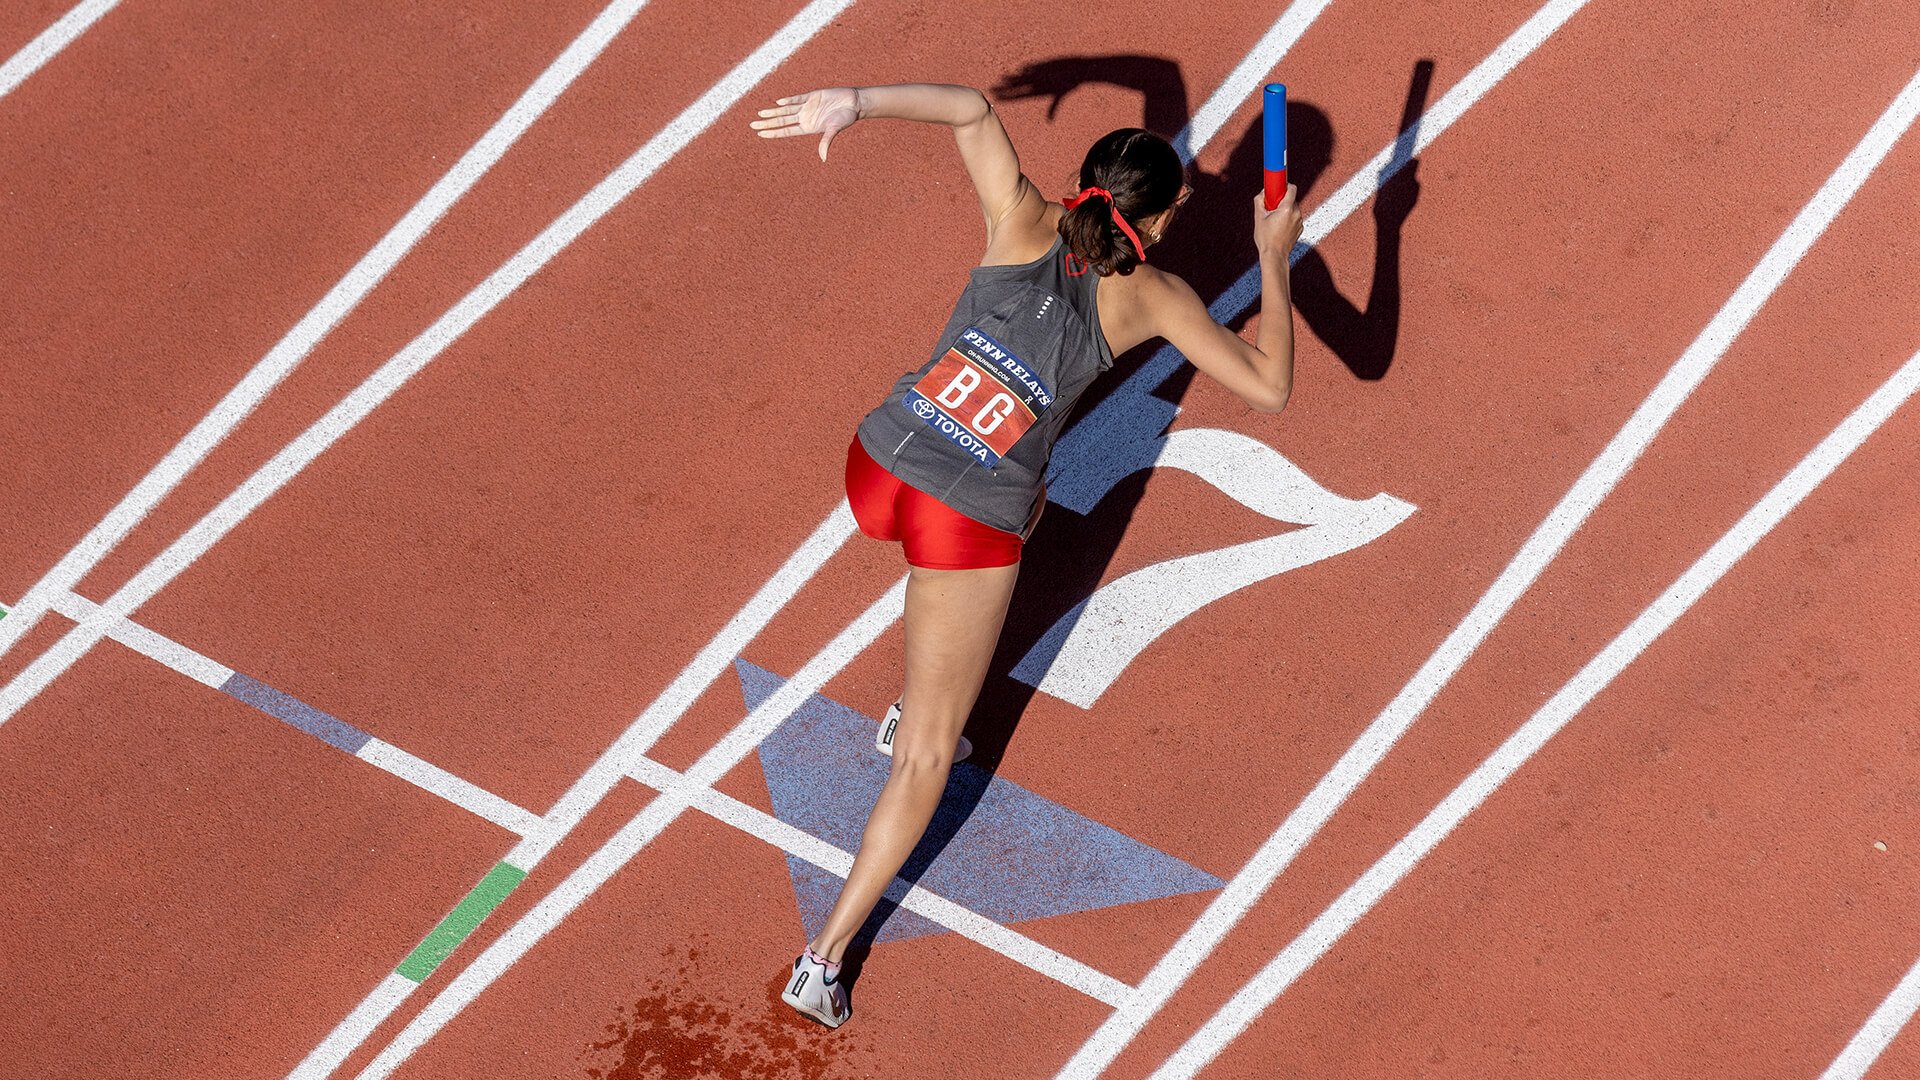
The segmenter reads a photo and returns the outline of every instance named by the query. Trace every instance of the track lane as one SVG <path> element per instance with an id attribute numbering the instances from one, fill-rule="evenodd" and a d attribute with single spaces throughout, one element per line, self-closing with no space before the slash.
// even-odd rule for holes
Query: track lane
<path id="1" fill-rule="evenodd" d="M 1518 1060 L 1547 1074 L 1592 1067 L 1646 1076 L 1816 1075 L 1908 965 L 1901 955 L 1920 940 L 1910 902 L 1914 857 L 1876 848 L 1875 837 L 1907 834 L 1920 807 L 1909 797 L 1915 773 L 1903 720 L 1915 690 L 1909 664 L 1914 609 L 1913 500 L 1886 497 L 1915 418 L 1901 409 L 1690 612 L 1597 700 L 1573 739 L 1550 746 L 1408 881 L 1340 955 L 1302 976 L 1302 1001 L 1281 1003 L 1254 1024 L 1335 1033 L 1357 998 L 1407 1020 L 1407 1039 L 1326 1039 L 1294 1067 L 1339 1066 L 1354 1075 L 1403 1075 L 1421 1056 L 1443 1074 L 1475 1075 Z M 1275 1061 L 1271 1027 L 1244 1048 L 1233 1047 L 1209 1075 L 1268 1075 Z M 1475 949 L 1408 949 L 1411 941 L 1475 941 Z M 1920 356 L 1901 364 L 1902 394 L 1920 382 Z M 1803 586 L 1784 594 L 1782 576 Z"/>
<path id="2" fill-rule="evenodd" d="M 335 1019 L 332 1005 L 410 944 L 410 926 L 437 918 L 449 885 L 490 865 L 505 845 L 502 830 L 376 771 L 345 760 L 339 752 L 114 644 L 107 644 L 7 728 L 0 847 L 14 880 L 8 920 L 0 924 L 0 951 L 8 956 L 9 1006 L 0 1024 L 11 1070 L 47 1078 L 98 1076 L 101 1064 L 157 1075 L 228 1075 L 248 1071 L 256 1048 L 282 1040 L 320 1036 Z"/>
<path id="3" fill-rule="evenodd" d="M 1380 820 L 1345 836 L 1345 845 L 1371 846 L 1407 823 L 1387 805 L 1429 806 L 1491 747 L 1479 715 L 1550 695 L 1755 500 L 1911 351 L 1913 329 L 1904 311 L 1920 298 L 1920 275 L 1912 272 L 1914 248 L 1900 231 L 1920 169 L 1920 140 L 1910 130 L 1728 352 L 1726 357 L 1540 582 L 1513 621 L 1490 637 L 1473 664 L 1436 704 L 1430 723 L 1408 736 L 1406 757 L 1381 770 L 1379 795 L 1405 793 L 1370 805 Z M 1780 589 L 1798 594 L 1799 586 L 1783 580 Z"/>
<path id="4" fill-rule="evenodd" d="M 380 281 L 493 164 L 625 27 L 647 0 L 612 0 L 484 133 L 379 240 L 244 376 L 104 517 L 21 598 L 15 615 L 30 624 L 49 603 L 66 595 L 247 416 Z M 19 637 L 20 624 L 0 627 L 0 652 L 5 652 Z"/>
<path id="5" fill-rule="evenodd" d="M 34 78 L 36 108 L 14 99 L 0 112 L 0 136 L 13 150 L 0 170 L 9 193 L 0 284 L 12 299 L 0 346 L 9 392 L 0 426 L 0 489 L 7 492 L 10 528 L 0 547 L 0 594 L 15 603 L 407 208 L 504 108 L 577 26 L 572 0 L 514 25 L 503 11 L 382 10 L 346 20 L 301 7 L 152 2 L 121 11 L 91 32 L 87 47 L 102 59 L 40 71 Z M 392 109 L 387 101 L 418 102 L 426 108 Z"/>
<path id="6" fill-rule="evenodd" d="M 315 625 L 350 618 L 363 626 L 371 611 L 390 604 L 395 618 L 449 620 L 438 632 L 327 632 L 326 637 L 408 640 L 424 643 L 436 654 L 419 665 L 419 679 L 443 694 L 446 667 L 472 667 L 457 642 L 477 629 L 467 617 L 480 610 L 512 611 L 512 618 L 484 620 L 477 628 L 482 655 L 566 634 L 583 614 L 611 629 L 604 659 L 575 663 L 573 670 L 607 670 L 611 679 L 664 679 L 709 631 L 686 626 L 670 612 L 705 602 L 648 597 L 628 580 L 655 587 L 665 579 L 634 563 L 632 552 L 647 549 L 674 572 L 689 596 L 700 596 L 711 580 L 701 560 L 722 568 L 739 564 L 728 552 L 743 545 L 787 547 L 792 540 L 761 541 L 748 522 L 818 520 L 835 488 L 839 461 L 813 455 L 804 492 L 783 447 L 768 447 L 760 431 L 806 418 L 811 401 L 780 403 L 778 393 L 745 392 L 766 356 L 801 347 L 796 336 L 785 345 L 761 340 L 769 327 L 743 323 L 723 308 L 664 323 L 652 300 L 692 273 L 705 281 L 758 280 L 766 274 L 748 271 L 766 224 L 743 217 L 731 237 L 709 237 L 684 255 L 675 239 L 651 263 L 632 260 L 622 236 L 604 256 L 583 245 L 577 270 L 570 255 L 542 276 L 560 295 L 585 297 L 569 303 L 613 322 L 544 325 L 550 301 L 510 302 L 501 315 L 525 322 L 479 327 L 476 347 L 456 346 L 448 361 L 480 364 L 474 373 L 427 371 L 418 387 L 428 397 L 378 438 L 404 440 L 414 445 L 382 445 L 363 458 L 341 459 L 338 486 L 314 498 L 317 505 L 353 505 L 364 502 L 370 467 L 403 471 L 414 490 L 387 511 L 433 532 L 400 552 L 383 549 L 370 530 L 340 540 L 341 563 L 353 570 L 322 569 L 326 601 L 285 620 L 291 637 L 308 640 Z M 652 470 L 623 466 L 698 444 L 700 424 L 717 425 L 705 440 L 740 455 L 738 477 L 714 476 L 711 482 L 733 486 L 706 493 L 668 490 Z M 660 177 L 663 204 L 750 204 L 757 196 L 742 182 L 740 194 L 716 198 L 709 178 L 728 173 L 739 148 L 723 145 L 687 174 L 674 167 Z M 541 694 L 577 692 L 575 679 L 556 687 L 541 675 L 519 690 L 492 680 L 481 697 L 460 694 L 485 716 L 507 703 L 489 700 L 494 689 L 525 696 L 529 711 L 548 712 Z M 633 363 L 629 342 L 670 357 L 697 357 L 712 366 L 712 385 L 687 385 L 671 365 L 657 369 Z M 465 578 L 458 602 L 420 605 L 408 583 L 419 579 L 422 557 L 433 561 L 429 576 Z M 420 503 L 468 486 L 454 477 L 481 471 L 509 486 L 459 494 L 456 520 L 420 514 Z M 604 704 L 566 712 L 622 723 L 642 692 L 604 693 L 600 686 L 583 686 Z M 477 745 L 452 750 L 489 759 L 471 763 L 481 769 L 549 768 L 539 760 L 503 766 L 511 757 Z M 474 566 L 475 552 L 449 542 L 452 535 L 473 535 L 507 550 Z M 615 219 L 645 238 L 653 235 L 654 215 L 622 207 Z M 275 576 L 287 573 L 278 537 L 257 549 Z M 674 635 L 638 649 L 627 643 L 628 626 Z M 519 595 L 551 598 L 543 604 L 515 604 L 500 583 L 524 576 Z M 376 645 L 363 663 L 391 670 L 394 658 L 385 645 Z M 522 376 L 531 355 L 554 374 L 531 384 Z M 504 385 L 524 388 L 525 396 L 503 401 L 479 389 Z M 484 421 L 470 412 L 454 425 L 444 419 L 450 401 L 461 409 L 486 408 Z M 582 731 L 581 749 L 603 747 L 611 735 Z M 155 626 L 168 626 L 170 592 L 156 602 Z M 441 723 L 408 707 L 394 717 L 406 723 Z M 528 655 L 518 663 L 560 676 L 550 661 Z M 565 783 L 582 766 L 570 762 L 544 783 Z M 332 541 L 291 523 L 302 545 Z M 760 400 L 804 411 L 762 416 Z M 232 635 L 238 648 L 250 634 L 195 625 L 192 629 Z M 596 615 L 592 608 L 638 603 L 647 607 Z M 892 176 L 865 181 L 876 191 L 899 184 Z M 210 611 L 214 604 L 187 598 L 180 609 Z M 890 272 L 869 264 L 876 292 Z M 498 526 L 503 510 L 511 515 L 517 538 Z M 524 619 L 539 619 L 552 628 L 530 633 Z M 634 531 L 637 511 L 657 519 Z M 567 550 L 564 565 L 542 555 Z M 403 408 L 416 386 L 391 405 Z M 354 454 L 351 439 L 334 453 Z M 722 267 L 704 271 L 699 264 L 717 260 Z M 432 448 L 451 444 L 459 447 L 443 455 Z M 330 549 L 314 563 L 335 562 Z M 798 335 L 804 331 L 787 325 L 779 333 Z M 593 540 L 568 539 L 583 529 Z M 974 227 L 957 215 L 952 227 Z M 725 304 L 717 283 L 713 303 Z M 224 544 L 209 559 L 224 559 Z M 710 154 L 699 144 L 689 154 Z M 232 580 L 255 578 L 250 570 Z M 673 177 L 700 177 L 690 184 Z"/>
<path id="7" fill-rule="evenodd" d="M 232 436 L 81 582 L 81 591 L 103 598 L 124 583 L 252 473 L 529 242 L 705 91 L 751 48 L 775 30 L 790 11 L 773 4 L 744 5 L 720 32 L 703 36 L 694 48 L 677 49 L 674 64 L 661 65 L 666 43 L 685 39 L 697 12 L 685 5 L 647 3 L 638 8 L 601 2 L 632 17 L 600 54 L 445 215 Z M 523 371 L 538 372 L 540 363 L 523 357 Z M 539 279 L 525 286 L 539 294 Z"/>
<path id="8" fill-rule="evenodd" d="M 1214 504 L 1210 501 L 1201 501 L 1201 497 L 1204 497 L 1207 493 L 1201 488 L 1195 498 L 1195 504 L 1196 508 L 1194 512 L 1194 517 L 1202 517 L 1212 511 Z M 1171 542 L 1180 539 L 1180 535 L 1170 529 L 1164 539 L 1169 542 L 1168 546 L 1166 550 L 1172 551 L 1173 549 Z M 1328 622 L 1334 622 L 1338 620 L 1339 614 L 1337 609 L 1331 608 L 1327 614 L 1327 618 Z M 1388 99 L 1387 103 L 1389 107 L 1386 111 L 1391 112 L 1393 92 L 1382 95 L 1375 96 L 1383 96 Z M 1219 533 L 1208 534 L 1210 539 L 1216 537 L 1227 534 L 1227 529 L 1222 529 Z M 697 504 L 689 503 L 685 505 L 691 513 Z M 1363 269 L 1365 260 L 1363 256 L 1362 258 L 1356 261 Z M 1238 527 L 1244 528 L 1249 523 L 1243 522 L 1236 523 Z M 1143 560 L 1150 561 L 1150 557 L 1146 555 L 1142 555 Z M 1360 494 L 1364 494 L 1365 490 L 1357 490 L 1353 493 Z M 1156 489 L 1156 493 L 1160 485 L 1160 481 L 1155 481 Z M 350 489 L 342 494 L 344 494 L 351 498 Z M 1202 846 L 1199 842 L 1191 845 L 1196 848 Z M 1201 680 L 1194 680 L 1196 687 L 1200 684 Z M 1382 487 L 1386 486 L 1383 482 L 1375 486 Z M 664 616 L 661 617 L 665 621 L 672 621 Z M 964 203 L 965 199 L 957 200 L 958 203 Z M 1069 99 L 1071 105 L 1076 99 Z M 422 485 L 423 489 L 429 485 Z"/>
<path id="9" fill-rule="evenodd" d="M 1298 886 L 1283 885 L 1269 903 L 1270 911 L 1264 920 L 1256 919 L 1248 931 L 1250 945 L 1232 945 L 1233 950 L 1247 949 L 1247 954 L 1225 960 L 1219 977 L 1203 970 L 1187 999 L 1170 1007 L 1171 1030 L 1145 1036 L 1135 1062 L 1117 1071 L 1119 1075 L 1134 1075 L 1133 1069 L 1145 1070 L 1171 1052 L 1182 1036 L 1173 1034 L 1183 1028 L 1190 1031 L 1225 997 L 1227 990 L 1253 973 L 1249 957 L 1270 955 L 1289 939 L 1299 926 L 1350 881 L 1379 852 L 1416 819 L 1438 794 L 1431 794 L 1424 800 L 1401 796 L 1396 788 L 1386 787 L 1383 797 L 1369 802 L 1365 808 L 1335 818 L 1336 825 L 1346 823 L 1320 845 L 1309 847 L 1301 865 L 1288 872 Z M 1445 460 L 1451 469 L 1444 476 L 1449 482 L 1480 481 L 1497 474 L 1499 483 L 1506 484 L 1515 478 L 1530 485 L 1568 460 L 1577 465 L 1591 458 L 1593 450 L 1567 450 L 1568 443 L 1586 436 L 1597 428 L 1604 431 L 1619 423 L 1618 419 L 1600 420 L 1598 410 L 1636 402 L 1645 390 L 1626 390 L 1616 378 L 1611 384 L 1594 376 L 1645 378 L 1619 368 L 1595 363 L 1591 371 L 1583 367 L 1570 369 L 1568 375 L 1585 376 L 1567 386 L 1568 396 L 1540 394 L 1526 407 L 1520 407 L 1503 388 L 1477 380 L 1458 387 L 1425 386 L 1423 396 L 1440 416 L 1506 420 L 1510 416 L 1539 429 L 1534 437 L 1509 440 L 1506 432 L 1488 434 L 1509 458 L 1504 475 L 1474 467 L 1481 457 L 1482 446 L 1467 440 L 1450 450 Z M 1579 328 L 1586 320 L 1574 321 L 1578 317 L 1563 305 L 1569 276 L 1576 281 L 1581 280 L 1577 270 L 1570 275 L 1566 266 L 1542 269 L 1519 264 L 1513 252 L 1562 247 L 1546 236 L 1540 241 L 1521 241 L 1510 233 L 1503 235 L 1501 228 L 1505 210 L 1479 215 L 1491 219 L 1478 224 L 1463 220 L 1454 226 L 1460 236 L 1476 238 L 1499 237 L 1508 250 L 1504 256 L 1490 251 L 1472 264 L 1492 267 L 1495 274 L 1513 274 L 1516 279 L 1530 277 L 1534 283 L 1529 287 L 1522 279 L 1506 283 L 1487 291 L 1505 299 L 1511 305 L 1501 312 L 1500 328 L 1511 330 L 1512 325 L 1526 326 L 1529 318 L 1517 307 L 1517 298 L 1537 297 L 1548 309 L 1536 338 L 1520 337 L 1521 341 L 1553 342 L 1547 349 L 1549 355 L 1568 353 L 1580 356 L 1580 343 L 1565 341 L 1567 331 Z M 1684 305 L 1690 298 L 1673 296 L 1668 282 L 1679 275 L 1695 281 L 1703 277 L 1697 259 L 1690 269 L 1683 264 L 1703 251 L 1716 256 L 1725 255 L 1726 245 L 1708 234 L 1704 223 L 1697 248 L 1635 248 L 1633 232 L 1627 229 L 1622 244 L 1649 262 L 1673 259 L 1672 268 L 1663 274 L 1646 266 L 1636 266 L 1629 275 L 1611 258 L 1617 250 L 1602 237 L 1606 234 L 1581 236 L 1582 246 L 1604 259 L 1593 270 L 1592 281 L 1619 291 L 1611 297 L 1603 292 L 1588 294 L 1607 306 L 1617 303 L 1628 310 L 1650 312 L 1650 318 L 1666 319 L 1666 313 Z M 1395 492 L 1431 510 L 1437 508 L 1447 511 L 1447 519 L 1416 514 L 1400 531 L 1413 530 L 1423 542 L 1431 540 L 1440 553 L 1453 546 L 1467 552 L 1510 551 L 1517 541 L 1501 541 L 1497 531 L 1511 526 L 1497 522 L 1486 524 L 1488 510 L 1513 513 L 1505 521 L 1536 521 L 1545 508 L 1529 513 L 1513 512 L 1510 505 L 1481 503 L 1477 506 L 1459 494 L 1425 495 L 1416 487 L 1404 485 Z M 1550 157 L 1536 167 L 1557 170 L 1557 175 L 1550 183 L 1562 186 L 1593 182 L 1597 185 L 1607 177 L 1604 160 L 1587 167 L 1577 160 L 1560 160 L 1549 165 Z M 1689 202 L 1690 191 L 1650 188 L 1637 205 L 1650 216 L 1672 220 L 1684 219 L 1667 217 Z M 1640 15 L 1615 9 L 1568 40 L 1574 42 L 1595 43 L 1603 38 L 1614 41 L 1623 21 L 1641 19 Z M 1718 184 L 1723 197 L 1743 179 L 1740 159 L 1726 147 L 1714 165 L 1726 179 L 1699 177 L 1691 182 Z M 1586 323 L 1604 334 L 1595 353 L 1617 356 L 1633 343 L 1621 339 L 1619 322 L 1609 320 Z M 1455 328 L 1460 353 L 1477 355 L 1483 349 L 1495 355 L 1513 352 L 1512 341 L 1493 342 L 1477 347 L 1472 338 L 1473 326 Z M 1640 114 L 1635 122 L 1644 130 L 1658 131 L 1660 122 L 1673 123 L 1682 133 L 1692 126 L 1693 115 L 1673 109 L 1665 114 Z M 1320 647 L 1309 650 L 1285 650 L 1281 656 L 1288 661 L 1299 655 L 1342 657 L 1348 661 L 1380 654 L 1377 646 L 1369 650 L 1341 651 Z M 1421 789 L 1431 789 L 1437 784 L 1444 793 L 1446 782 L 1435 779 L 1436 773 L 1426 771 L 1434 767 L 1436 755 L 1428 749 L 1419 756 L 1404 759 L 1422 775 Z M 1217 670 L 1197 669 L 1191 679 L 1193 700 L 1204 696 L 1208 682 L 1222 684 L 1233 676 L 1222 664 Z M 1326 612 L 1305 615 L 1310 625 L 1335 625 L 1353 619 L 1352 608 L 1331 606 Z M 1540 78 L 1557 80 L 1563 77 L 1569 60 L 1579 55 L 1579 46 L 1570 44 L 1567 52 L 1542 67 Z M 1886 98 L 1875 101 L 1862 101 L 1856 107 L 1864 116 L 1850 133 L 1840 136 L 1845 139 L 1857 138 L 1875 113 L 1886 106 Z M 1463 152 L 1463 160 L 1475 160 L 1476 148 L 1469 144 L 1436 145 L 1429 168 L 1455 151 Z M 1431 594 L 1436 582 L 1405 583 L 1398 601 L 1405 616 L 1407 598 Z M 1340 679 L 1332 685 L 1345 690 L 1373 672 L 1342 666 Z M 1591 122 L 1588 114 L 1575 110 L 1554 115 L 1554 122 L 1565 122 L 1569 128 L 1587 127 Z M 1757 30 L 1742 28 L 1738 42 L 1746 50 L 1766 47 L 1766 38 Z M 1542 192 L 1543 181 L 1530 178 L 1511 183 L 1513 189 L 1549 196 L 1555 194 L 1550 186 Z M 1666 73 L 1680 64 L 1677 58 L 1650 51 L 1649 66 Z M 1462 718 L 1470 733 L 1481 731 L 1488 714 L 1483 710 L 1468 713 Z M 1660 77 L 1651 72 L 1635 78 L 1629 66 L 1620 85 L 1649 84 Z M 1482 735 L 1468 734 L 1479 747 L 1490 747 L 1505 731 L 1488 730 Z M 1566 153 L 1537 136 L 1528 144 L 1539 154 Z M 1475 289 L 1477 284 L 1462 274 L 1449 283 L 1449 292 Z M 1697 154 L 1697 147 L 1690 141 L 1676 140 L 1669 152 L 1684 152 L 1690 156 Z M 1566 218 L 1536 217 L 1542 226 L 1556 230 L 1567 228 Z M 1233 654 L 1230 646 L 1199 654 L 1199 663 L 1203 665 L 1213 658 Z M 1711 68 L 1704 65 L 1698 77 L 1707 84 L 1717 81 L 1727 85 L 1725 78 L 1716 79 Z M 1891 82 L 1896 90 L 1900 76 L 1889 63 L 1880 81 Z M 1811 64 L 1786 77 L 1811 79 L 1818 74 Z M 1556 400 L 1579 405 L 1587 414 L 1553 407 Z M 1835 149 L 1820 168 L 1826 169 L 1845 152 L 1845 146 Z M 1738 65 L 1738 50 L 1723 53 L 1719 62 Z M 1432 418 L 1405 417 L 1402 422 L 1410 426 L 1421 423 L 1432 424 Z M 1598 224 L 1588 218 L 1572 222 L 1583 232 Z M 1696 333 L 1713 308 L 1707 307 L 1688 334 Z M 1446 535 L 1436 538 L 1420 528 L 1442 526 Z M 1497 151 L 1478 151 L 1480 160 L 1498 161 Z M 1657 324 L 1649 328 L 1654 334 L 1666 335 L 1673 328 Z M 1457 407 L 1448 402 L 1463 390 L 1471 392 Z M 1631 296 L 1634 289 L 1646 289 L 1646 299 L 1642 303 Z M 1583 102 L 1581 108 L 1606 109 L 1600 101 Z M 1473 556 L 1448 568 L 1471 567 Z M 1678 352 L 1685 339 L 1670 347 L 1669 357 Z M 1445 303 L 1434 303 L 1428 311 L 1447 310 Z M 1434 563 L 1418 563 L 1405 569 L 1424 569 Z M 1298 797 L 1276 800 L 1286 806 L 1298 801 Z M 1327 669 L 1323 667 L 1312 670 L 1311 677 L 1319 677 Z M 1318 773 L 1301 770 L 1309 783 Z M 1807 191 L 1818 184 L 1818 175 L 1807 183 Z M 1771 136 L 1764 129 L 1753 133 L 1764 139 Z M 1336 702 L 1333 707 L 1341 712 L 1351 707 Z M 1494 369 L 1510 376 L 1512 366 Z M 1526 466 L 1527 472 L 1515 473 L 1514 465 Z M 1409 472 L 1416 477 L 1430 470 L 1416 469 Z M 1346 558 L 1353 561 L 1365 553 L 1356 552 Z M 1537 406 L 1541 399 L 1549 403 L 1545 410 Z M 1656 27 L 1638 32 L 1661 33 Z M 1470 510 L 1473 516 L 1459 514 L 1462 509 Z M 1597 145 L 1589 148 L 1604 153 L 1604 149 Z M 1790 207 L 1780 218 L 1792 216 Z M 1178 806 L 1165 812 L 1179 814 Z M 1437 775 L 1449 775 L 1443 766 Z M 1473 374 L 1462 372 L 1466 379 L 1473 379 Z M 1514 633 L 1525 634 L 1526 630 L 1515 628 Z M 1705 100 L 1711 100 L 1711 90 L 1707 90 Z M 1318 715 L 1312 711 L 1303 710 L 1304 715 Z M 1546 389 L 1535 383 L 1535 392 Z M 1872 93 L 1887 89 L 1875 86 Z M 1349 445 L 1351 440 L 1331 445 Z M 1451 561 L 1434 560 L 1446 566 Z M 1169 777 L 1168 782 L 1176 782 L 1178 777 Z M 1673 203 L 1661 201 L 1671 196 Z M 1407 623 L 1403 619 L 1401 637 Z M 1517 78 L 1527 75 L 1524 68 Z M 1185 697 L 1175 692 L 1176 700 Z M 1324 638 L 1313 645 L 1321 646 Z M 1471 761 L 1460 768 L 1471 767 Z M 1560 311 L 1549 310 L 1559 305 Z M 1723 50 L 1727 43 L 1718 43 Z M 1701 102 L 1701 96 L 1691 100 Z"/>

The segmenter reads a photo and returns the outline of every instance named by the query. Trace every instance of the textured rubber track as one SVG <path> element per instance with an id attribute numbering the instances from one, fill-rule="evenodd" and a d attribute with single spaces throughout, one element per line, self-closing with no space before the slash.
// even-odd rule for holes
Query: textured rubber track
<path id="1" fill-rule="evenodd" d="M 918 365 L 980 239 L 976 207 L 943 132 L 872 124 L 837 142 L 831 163 L 744 133 L 753 104 L 816 84 L 932 77 L 992 86 L 1033 63 L 1122 81 L 995 103 L 1044 190 L 1066 190 L 1084 144 L 1121 123 L 1178 128 L 1280 11 L 1214 3 L 1143 33 L 1134 7 L 862 0 L 135 615 L 141 623 L 538 814 L 553 802 L 835 506 L 843 435 L 897 371 Z M 1641 0 L 1594 0 L 1420 156 L 1420 195 L 1398 236 L 1398 348 L 1380 371 L 1329 292 L 1365 305 L 1381 234 L 1358 212 L 1298 272 L 1299 389 L 1282 417 L 1254 416 L 1211 382 L 1174 377 L 1178 429 L 1221 428 L 1258 438 L 1345 498 L 1387 492 L 1419 509 L 1378 541 L 1227 596 L 1148 647 L 1091 711 L 1039 694 L 1005 674 L 1057 617 L 1101 584 L 1153 563 L 1282 531 L 1185 471 L 1133 477 L 1085 517 L 1054 505 L 1035 539 L 972 739 L 1000 775 L 1224 879 L 1233 874 L 1440 642 L 1910 76 L 1920 19 L 1898 2 L 1743 4 L 1690 12 Z M 1912 414 L 1899 414 L 1219 1059 L 1205 1075 L 1816 1077 L 1918 955 L 1915 738 Z M 129 3 L 0 103 L 1 255 L 0 602 L 12 603 L 391 225 L 598 8 L 304 9 Z M 517 838 L 106 641 L 1 730 L 0 844 L 25 886 L 0 945 L 27 991 L 0 1038 L 36 1076 L 84 1075 L 105 1060 L 168 1076 L 283 1075 L 404 958 Z M 1625 480 L 1389 757 L 1107 1075 L 1145 1077 L 1912 352 L 1920 276 L 1909 228 L 1920 145 L 1900 143 Z M 951 933 L 887 944 L 865 959 L 848 1028 L 823 1033 L 776 1002 L 800 929 L 786 863 L 765 842 L 689 812 L 399 1069 L 398 1076 L 1051 1076 L 1109 1013 L 1105 1006 Z M 780 26 L 799 5 L 656 1 L 282 387 L 79 587 L 102 599 Z M 1538 7 L 1523 0 L 1445 11 L 1335 0 L 1280 66 L 1297 104 L 1294 176 L 1309 212 L 1392 138 L 1417 61 L 1434 61 L 1431 103 Z M 1253 262 L 1244 219 L 1260 170 L 1250 105 L 1197 158 L 1194 199 L 1156 258 L 1211 298 Z M 854 539 L 746 650 L 747 660 L 790 675 L 900 575 L 894 551 Z M 1137 982 L 1206 904 L 1193 895 L 1020 923 L 1015 930 L 1126 982 Z M 351 1077 L 471 959 L 647 801 L 626 781 L 335 1074 Z M 731 675 L 716 682 L 651 753 L 684 769 L 745 715 Z M 876 718 L 899 693 L 900 636 L 889 632 L 823 692 Z M 742 764 L 718 788 L 770 810 L 757 764 Z M 1909 1030 L 1869 1076 L 1894 1076 L 1916 1056 Z"/>

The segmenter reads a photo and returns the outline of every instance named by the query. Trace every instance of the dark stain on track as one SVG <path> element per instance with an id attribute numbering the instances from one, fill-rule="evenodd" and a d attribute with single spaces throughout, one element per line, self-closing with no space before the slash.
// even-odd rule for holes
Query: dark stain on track
<path id="1" fill-rule="evenodd" d="M 694 989 L 707 981 L 700 977 L 701 948 L 686 948 L 682 963 L 668 976 L 680 949 L 669 946 L 663 953 L 662 974 L 654 979 L 648 992 L 604 1028 L 608 1038 L 590 1043 L 584 1056 L 594 1061 L 585 1071 L 590 1080 L 787 1080 L 791 1078 L 849 1078 L 869 1075 L 847 1061 L 850 1050 L 872 1051 L 872 1047 L 855 1047 L 845 1032 L 827 1029 L 793 1012 L 780 998 L 784 974 L 767 983 L 763 1003 L 714 1000 Z M 617 1055 L 613 1065 L 601 1063 Z"/>

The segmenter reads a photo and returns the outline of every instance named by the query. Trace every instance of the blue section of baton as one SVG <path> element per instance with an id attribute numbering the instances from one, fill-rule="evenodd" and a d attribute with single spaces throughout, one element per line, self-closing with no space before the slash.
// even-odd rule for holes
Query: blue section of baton
<path id="1" fill-rule="evenodd" d="M 354 755 L 372 739 L 371 735 L 244 674 L 236 672 L 219 687 L 225 693 L 325 742 Z"/>
<path id="2" fill-rule="evenodd" d="M 1269 171 L 1279 171 L 1287 168 L 1286 139 L 1286 88 L 1284 84 L 1270 83 L 1265 86 L 1263 97 L 1263 150 L 1264 168 Z"/>

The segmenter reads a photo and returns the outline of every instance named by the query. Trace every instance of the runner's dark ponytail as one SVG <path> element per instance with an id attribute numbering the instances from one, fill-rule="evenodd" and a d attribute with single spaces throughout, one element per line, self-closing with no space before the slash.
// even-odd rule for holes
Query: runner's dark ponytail
<path id="1" fill-rule="evenodd" d="M 1167 140 L 1142 129 L 1120 129 L 1101 138 L 1090 149 L 1081 168 L 1080 183 L 1084 196 L 1062 214 L 1057 229 L 1071 252 L 1103 277 L 1115 273 L 1127 275 L 1143 261 L 1143 251 L 1126 229 L 1138 233 L 1137 223 L 1174 205 L 1184 183 L 1184 167 Z M 1115 214 L 1127 222 L 1124 229 Z"/>

